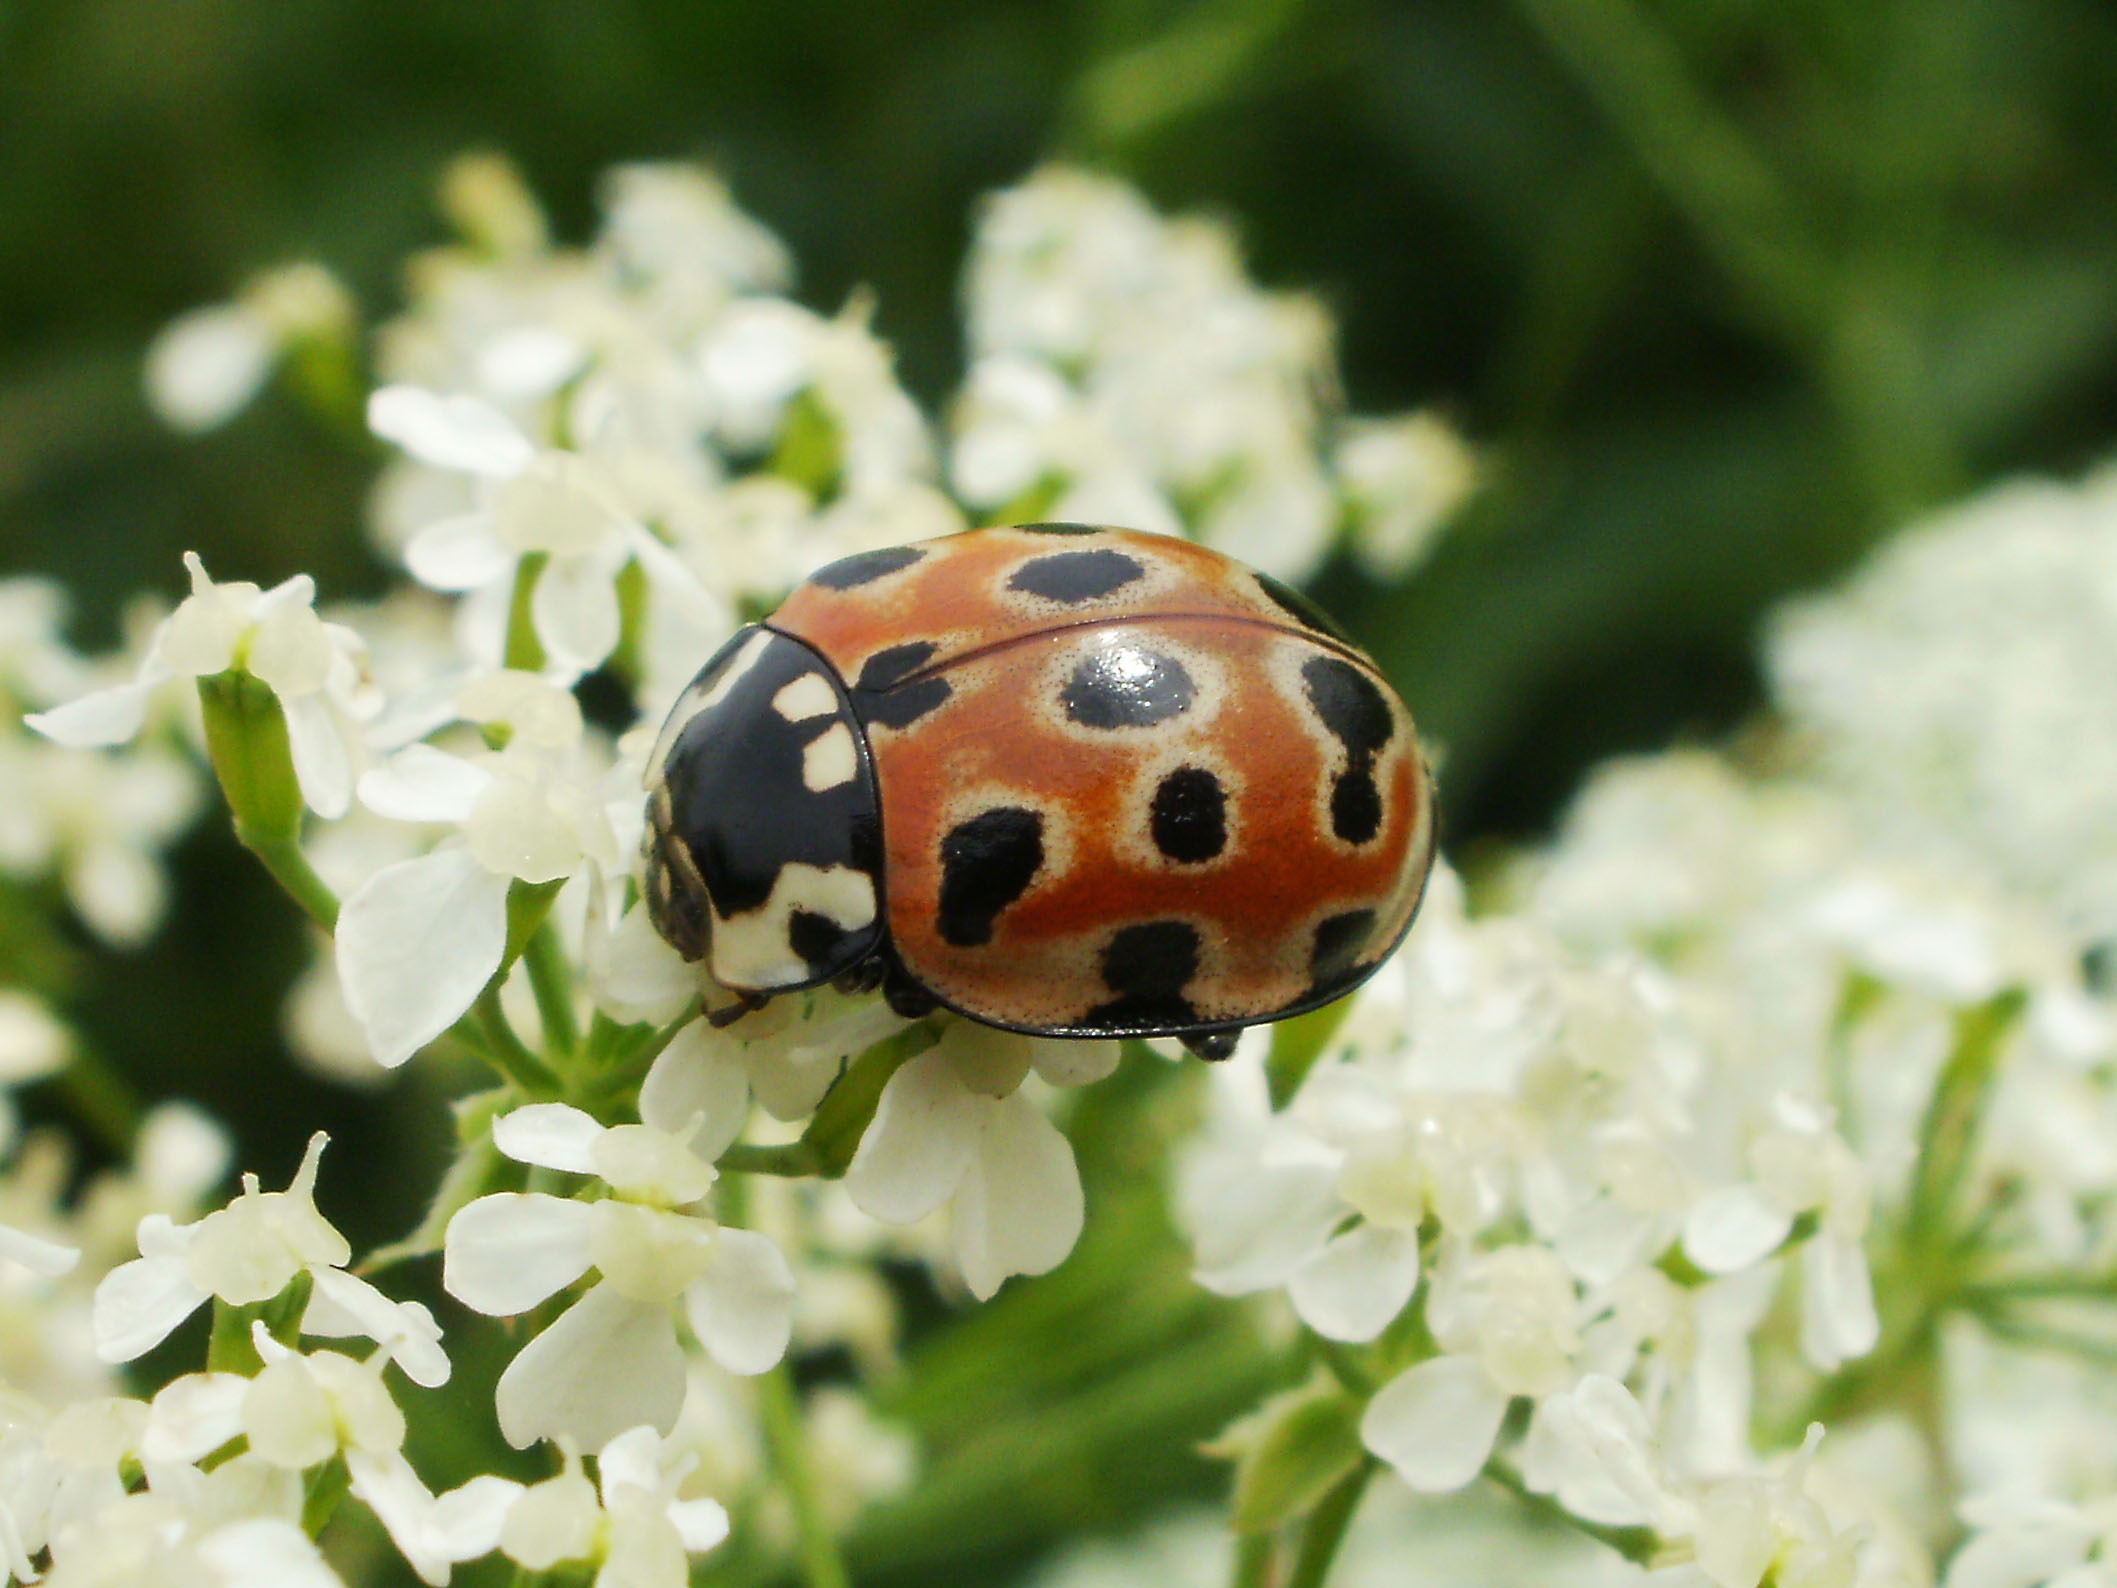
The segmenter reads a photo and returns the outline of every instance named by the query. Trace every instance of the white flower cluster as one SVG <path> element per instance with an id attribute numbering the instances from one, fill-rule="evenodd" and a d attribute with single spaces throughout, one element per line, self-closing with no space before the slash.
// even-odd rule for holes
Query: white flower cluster
<path id="1" fill-rule="evenodd" d="M 1186 533 L 1284 579 L 1313 573 L 1343 527 L 1377 573 L 1398 577 L 1420 559 L 1471 485 L 1471 462 L 1456 434 L 1430 416 L 1340 421 L 1330 320 L 1318 301 L 1295 294 L 1266 294 L 1247 281 L 1229 228 L 1205 219 L 1166 220 L 1120 181 L 1056 168 L 991 199 L 979 223 L 965 292 L 971 365 L 955 405 L 951 479 L 964 502 L 1011 520 L 1040 517 Z"/>
<path id="2" fill-rule="evenodd" d="M 1719 1586 L 1930 1582 L 1943 1556 L 1950 1588 L 2105 1583 L 2117 1410 L 2103 1377 L 2117 1230 L 2117 1004 L 2087 971 L 2110 923 L 2108 742 L 2110 476 L 2080 488 L 2010 487 L 1897 544 L 1843 594 L 1801 605 L 1779 623 L 1774 665 L 1794 727 L 1769 776 L 1715 754 L 1675 752 L 1614 765 L 1591 780 L 1554 843 L 1489 881 L 1473 914 L 1444 872 L 1400 953 L 1355 996 L 1310 1065 L 1294 1063 L 1310 1034 L 1254 1042 L 1218 1076 L 1210 1127 L 1185 1160 L 1182 1186 L 1203 1284 L 1228 1294 L 1279 1291 L 1336 1367 L 1366 1451 L 1420 1493 L 1453 1492 L 1481 1476 L 1555 1503 L 1591 1529 L 1627 1530 L 1641 1564 L 1677 1564 Z"/>
<path id="3" fill-rule="evenodd" d="M 48 710 L 96 688 L 103 670 L 78 658 L 63 639 L 67 602 L 56 586 L 43 579 L 0 580 L 0 789 L 0 876 L 23 881 L 56 874 L 72 909 L 100 938 L 122 947 L 139 943 L 160 923 L 167 890 L 155 856 L 191 822 L 202 803 L 196 774 L 189 760 L 158 734 L 118 756 L 98 755 L 21 732 L 15 726 L 26 713 Z"/>
<path id="4" fill-rule="evenodd" d="M 1791 607 L 1776 624 L 1767 655 L 1777 697 L 1797 725 L 1813 733 L 1825 776 L 1852 796 L 1877 843 L 1926 856 L 1939 869 L 1970 867 L 2047 906 L 2062 924 L 2095 942 L 2117 937 L 2117 711 L 2117 469 L 2107 468 L 2076 485 L 2034 480 L 2003 484 L 1894 540 L 1843 590 Z"/>

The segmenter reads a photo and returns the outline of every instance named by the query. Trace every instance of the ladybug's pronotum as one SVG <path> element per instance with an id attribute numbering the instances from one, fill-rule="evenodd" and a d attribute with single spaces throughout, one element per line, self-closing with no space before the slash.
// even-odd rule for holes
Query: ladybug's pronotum
<path id="1" fill-rule="evenodd" d="M 1369 659 L 1302 596 L 1221 554 L 1169 536 L 1069 525 L 988 528 L 848 557 L 813 574 L 766 622 L 741 629 L 704 667 L 673 708 L 650 758 L 645 892 L 658 930 L 749 1008 L 775 994 L 825 983 L 882 988 L 897 1011 L 912 1016 L 939 1004 L 991 1026 L 1051 1037 L 1174 1036 L 1208 1059 L 1226 1056 L 1241 1028 L 1306 1012 L 1364 981 L 1408 929 L 1434 854 L 1431 786 L 1408 713 Z"/>

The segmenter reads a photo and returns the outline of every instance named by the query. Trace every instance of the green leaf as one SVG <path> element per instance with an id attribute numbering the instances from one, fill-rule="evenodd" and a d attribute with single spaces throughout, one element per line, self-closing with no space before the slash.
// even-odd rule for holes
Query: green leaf
<path id="1" fill-rule="evenodd" d="M 1301 1390 L 1266 1404 L 1252 1428 L 1254 1441 L 1238 1460 L 1234 1486 L 1231 1525 L 1240 1534 L 1272 1532 L 1313 1511 L 1328 1492 L 1356 1469 L 1366 1455 L 1358 1434 L 1363 1404 L 1335 1387 Z"/>

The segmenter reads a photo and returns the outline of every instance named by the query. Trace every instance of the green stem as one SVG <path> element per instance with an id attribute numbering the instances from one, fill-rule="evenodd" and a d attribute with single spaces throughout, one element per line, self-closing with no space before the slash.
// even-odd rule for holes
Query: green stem
<path id="1" fill-rule="evenodd" d="M 1237 1537 L 1231 1588 L 1272 1588 L 1277 1553 L 1274 1540 L 1269 1534 L 1253 1534 Z"/>
<path id="2" fill-rule="evenodd" d="M 1369 1456 L 1327 1493 L 1311 1515 L 1301 1537 L 1298 1551 L 1286 1588 L 1322 1588 L 1362 1496 L 1379 1463 Z"/>
<path id="3" fill-rule="evenodd" d="M 501 1004 L 500 985 L 497 978 L 479 995 L 473 1010 L 487 1039 L 488 1049 L 483 1055 L 503 1077 L 535 1099 L 555 1094 L 555 1079 L 540 1057 L 523 1042 L 508 1019 Z"/>
<path id="4" fill-rule="evenodd" d="M 571 968 L 554 927 L 547 917 L 529 937 L 524 958 L 546 1046 L 560 1056 L 570 1056 L 578 1049 L 579 1033 L 574 1006 Z"/>
<path id="5" fill-rule="evenodd" d="M 546 657 L 534 631 L 532 598 L 537 581 L 550 560 L 547 552 L 533 552 L 524 555 L 518 563 L 512 588 L 503 652 L 503 665 L 511 669 L 536 671 L 542 668 Z"/>
<path id="6" fill-rule="evenodd" d="M 809 1588 L 848 1588 L 849 1579 L 830 1526 L 824 1514 L 789 1369 L 783 1361 L 757 1381 L 763 1430 L 775 1473 L 786 1490 L 793 1510 L 802 1572 Z"/>
<path id="7" fill-rule="evenodd" d="M 776 1146 L 764 1146 L 739 1143 L 728 1148 L 717 1161 L 721 1170 L 745 1174 L 759 1174 L 790 1178 L 803 1178 L 817 1175 L 823 1167 L 819 1154 L 805 1141 Z"/>
<path id="8" fill-rule="evenodd" d="M 237 821 L 235 835 L 314 922 L 328 932 L 335 931 L 340 901 L 311 866 L 296 839 L 262 833 Z"/>

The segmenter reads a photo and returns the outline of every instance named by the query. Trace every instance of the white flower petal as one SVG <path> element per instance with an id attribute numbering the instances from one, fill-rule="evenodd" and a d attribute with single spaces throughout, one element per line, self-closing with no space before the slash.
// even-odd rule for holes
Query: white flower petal
<path id="1" fill-rule="evenodd" d="M 1053 1086 L 1080 1086 L 1102 1080 L 1115 1071 L 1121 1052 L 1121 1044 L 1115 1041 L 1083 1039 L 1033 1039 L 1030 1048 L 1030 1063 L 1041 1078 Z"/>
<path id="2" fill-rule="evenodd" d="M 494 1145 L 507 1156 L 519 1162 L 580 1174 L 595 1174 L 595 1144 L 605 1135 L 605 1127 L 585 1112 L 566 1104 L 533 1104 L 515 1109 L 493 1121 L 492 1134 Z"/>
<path id="3" fill-rule="evenodd" d="M 398 821 L 460 824 L 468 819 L 478 797 L 492 780 L 492 774 L 483 767 L 423 743 L 413 743 L 396 752 L 384 765 L 364 773 L 357 784 L 361 803 L 376 814 Z"/>
<path id="4" fill-rule="evenodd" d="M 1411 1299 L 1421 1274 L 1417 1234 L 1363 1224 L 1329 1241 L 1316 1256 L 1293 1275 L 1288 1296 L 1303 1322 L 1325 1338 L 1354 1343 L 1374 1340 Z"/>
<path id="5" fill-rule="evenodd" d="M 520 1352 L 501 1377 L 495 1396 L 500 1428 L 510 1444 L 523 1449 L 539 1438 L 567 1438 L 596 1449 L 625 1430 L 645 1422 L 664 1435 L 674 1426 L 686 1391 L 684 1362 L 668 1307 L 633 1302 L 608 1285 L 598 1285 Z"/>
<path id="6" fill-rule="evenodd" d="M 375 390 L 368 399 L 367 418 L 370 430 L 379 438 L 395 443 L 416 459 L 434 466 L 498 479 L 510 477 L 528 465 L 535 455 L 534 447 L 506 416 L 483 402 L 460 396 L 443 397 L 418 386 L 394 385 Z"/>
<path id="7" fill-rule="evenodd" d="M 392 1069 L 453 1024 L 470 1006 L 499 967 L 505 947 L 508 878 L 488 872 L 465 850 L 451 848 L 386 867 L 368 880 L 341 908 L 336 937 L 337 964 L 347 1007 L 364 1029 L 372 1057 Z"/>
<path id="8" fill-rule="evenodd" d="M 1411 1488 L 1422 1493 L 1446 1493 L 1462 1488 L 1478 1475 L 1490 1455 L 1509 1402 L 1475 1358 L 1451 1355 L 1428 1360 L 1399 1375 L 1376 1394 L 1362 1417 L 1361 1436 L 1366 1447 L 1390 1465 Z"/>
<path id="9" fill-rule="evenodd" d="M 538 576 L 530 602 L 533 628 L 553 667 L 571 675 L 591 671 L 607 658 L 619 639 L 621 616 L 612 576 L 593 559 L 553 559 Z"/>
<path id="10" fill-rule="evenodd" d="M 148 1256 L 119 1265 L 97 1285 L 92 1306 L 92 1332 L 98 1359 L 110 1363 L 131 1361 L 154 1347 L 207 1300 L 207 1293 L 191 1282 L 181 1257 Z"/>
<path id="11" fill-rule="evenodd" d="M 657 1495 L 661 1488 L 661 1435 L 650 1426 L 642 1425 L 625 1431 L 604 1445 L 598 1455 L 597 1461 L 600 1492 L 606 1504 L 616 1487 L 629 1485 Z"/>
<path id="12" fill-rule="evenodd" d="M 353 784 L 351 759 L 328 698 L 320 691 L 281 699 L 296 780 L 308 808 L 329 821 L 343 816 L 349 808 Z"/>
<path id="13" fill-rule="evenodd" d="M 252 1380 L 235 1373 L 211 1372 L 185 1375 L 165 1386 L 153 1399 L 139 1448 L 142 1460 L 148 1463 L 194 1463 L 242 1433 L 241 1407 Z"/>
<path id="14" fill-rule="evenodd" d="M 730 1530 L 730 1518 L 724 1507 L 712 1498 L 674 1501 L 665 1508 L 668 1519 L 675 1528 L 686 1551 L 695 1554 L 715 1548 L 726 1539 Z"/>
<path id="15" fill-rule="evenodd" d="M 1823 1372 L 1835 1372 L 1846 1360 L 1866 1355 L 1879 1341 L 1879 1324 L 1870 1271 L 1861 1244 L 1825 1230 L 1812 1238 L 1803 1251 L 1802 1347 L 1809 1361 Z"/>
<path id="16" fill-rule="evenodd" d="M 404 561 L 412 576 L 431 590 L 454 593 L 476 589 L 509 577 L 515 564 L 515 553 L 497 538 L 488 512 L 472 512 L 443 519 L 425 527 L 404 547 Z"/>
<path id="17" fill-rule="evenodd" d="M 849 1166 L 844 1183 L 855 1205 L 872 1217 L 891 1223 L 913 1223 L 946 1201 L 959 1183 L 975 1151 L 980 1112 L 992 1104 L 973 1097 L 961 1084 L 948 1053 L 937 1047 L 903 1065 L 884 1087 L 875 1114 Z"/>
<path id="18" fill-rule="evenodd" d="M 140 730 L 152 684 L 143 680 L 96 691 L 46 711 L 29 714 L 22 719 L 28 727 L 56 743 L 77 748 L 107 747 L 130 741 Z"/>
<path id="19" fill-rule="evenodd" d="M 387 1349 L 391 1357 L 414 1382 L 431 1389 L 447 1382 L 451 1365 L 440 1344 L 441 1331 L 428 1309 L 418 1302 L 396 1302 L 367 1281 L 340 1268 L 312 1267 L 313 1292 L 301 1324 L 302 1333 L 329 1338 L 353 1336 L 368 1338 Z"/>
<path id="20" fill-rule="evenodd" d="M 782 1252 L 769 1238 L 751 1231 L 723 1228 L 713 1239 L 707 1273 L 685 1292 L 687 1315 L 695 1334 L 715 1361 L 730 1372 L 747 1376 L 767 1371 L 784 1356 L 791 1330 L 794 1279 Z"/>
<path id="21" fill-rule="evenodd" d="M 269 1517 L 241 1520 L 219 1527 L 196 1545 L 199 1558 L 214 1570 L 214 1588 L 345 1588 L 342 1582 L 301 1528 L 290 1521 Z"/>
<path id="22" fill-rule="evenodd" d="M 980 1299 L 988 1299 L 1010 1274 L 1041 1274 L 1055 1268 L 1071 1251 L 1083 1225 L 1084 1198 L 1071 1145 L 1027 1097 L 1019 1093 L 991 1105 L 988 1122 L 958 1189 L 952 1211 L 955 1252 L 969 1290 Z"/>
<path id="23" fill-rule="evenodd" d="M 706 588 L 676 554 L 641 525 L 627 523 L 623 537 L 648 578 L 657 597 L 668 602 L 674 612 L 692 624 L 713 632 L 730 632 L 736 625 L 726 602 Z"/>
<path id="24" fill-rule="evenodd" d="M 489 1315 L 506 1316 L 526 1311 L 580 1277 L 590 1267 L 590 1239 L 595 1216 L 590 1204 L 535 1193 L 502 1193 L 479 1198 L 459 1210 L 450 1220 L 444 1239 L 443 1288 L 465 1305 Z"/>
<path id="25" fill-rule="evenodd" d="M 253 309 L 241 304 L 220 304 L 189 311 L 163 328 L 148 346 L 144 375 L 148 402 L 162 422 L 181 432 L 200 433 L 221 425 L 246 406 L 266 380 L 277 353 L 269 327 Z"/>
<path id="26" fill-rule="evenodd" d="M 1700 1269 L 1711 1274 L 1730 1274 L 1753 1265 L 1776 1251 L 1791 1229 L 1794 1215 L 1755 1186 L 1745 1183 L 1717 1188 L 1699 1199 L 1685 1219 L 1682 1242 L 1685 1256 Z"/>
<path id="27" fill-rule="evenodd" d="M 709 1162 L 716 1161 L 741 1133 L 748 1117 L 749 1079 L 737 1044 L 700 1018 L 683 1028 L 656 1059 L 641 1087 L 639 1105 L 642 1122 L 661 1130 L 680 1133 L 696 1118 L 701 1123 L 690 1141 L 691 1149 Z"/>
<path id="28" fill-rule="evenodd" d="M 7 1225 L 0 1225 L 0 1256 L 19 1264 L 40 1275 L 54 1277 L 69 1272 L 79 1261 L 80 1253 L 77 1248 L 35 1236 Z"/>

